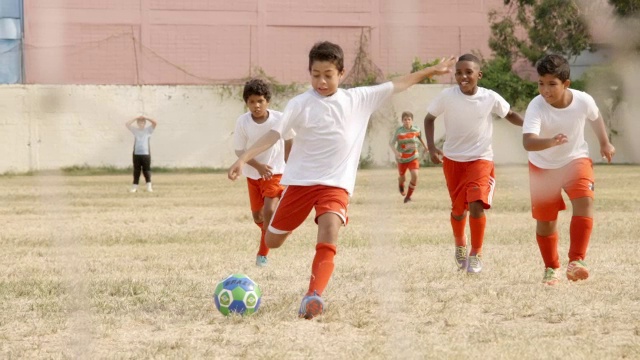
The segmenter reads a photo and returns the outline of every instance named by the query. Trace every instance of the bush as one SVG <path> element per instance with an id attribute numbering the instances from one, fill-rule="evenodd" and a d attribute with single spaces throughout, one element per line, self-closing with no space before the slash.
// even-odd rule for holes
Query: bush
<path id="1" fill-rule="evenodd" d="M 502 57 L 496 57 L 489 60 L 482 60 L 482 68 L 483 76 L 478 85 L 495 91 L 499 94 L 511 105 L 514 110 L 519 111 L 525 110 L 528 104 L 538 94 L 537 83 L 523 79 L 512 70 L 512 64 L 510 60 Z"/>

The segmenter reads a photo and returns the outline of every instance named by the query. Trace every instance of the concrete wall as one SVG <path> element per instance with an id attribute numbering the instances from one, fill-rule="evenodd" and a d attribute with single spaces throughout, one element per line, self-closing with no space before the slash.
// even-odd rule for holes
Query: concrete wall
<path id="1" fill-rule="evenodd" d="M 169 167 L 227 167 L 236 159 L 231 145 L 236 116 L 246 111 L 241 98 L 241 86 L 134 86 L 6 85 L 0 88 L 0 173 L 48 169 L 80 165 L 130 167 L 134 136 L 123 126 L 126 121 L 142 113 L 157 120 L 158 126 L 151 140 L 153 165 Z M 399 115 L 405 110 L 413 111 L 417 124 L 421 127 L 428 102 L 447 85 L 417 85 L 403 93 L 394 96 L 391 103 L 385 105 L 373 118 L 370 132 L 362 154 L 369 154 L 376 163 L 385 164 L 394 161 L 388 145 L 393 129 L 400 125 Z M 497 163 L 526 163 L 526 154 L 521 145 L 521 131 L 504 120 L 495 120 L 494 143 Z M 623 126 L 621 135 L 613 140 L 618 148 L 617 162 L 639 161 L 638 157 L 632 157 L 631 139 L 638 134 L 637 127 Z M 272 101 L 272 108 L 283 109 L 287 99 L 275 97 Z M 599 160 L 597 144 L 587 129 L 595 158 Z M 436 139 L 443 135 L 443 123 L 436 121 Z"/>
<path id="2" fill-rule="evenodd" d="M 310 1 L 284 0 L 24 0 L 25 30 L 25 60 L 26 84 L 227 84 L 252 75 L 257 66 L 282 83 L 307 82 L 307 58 L 309 49 L 316 41 L 327 40 L 340 44 L 345 50 L 347 72 L 352 67 L 363 31 L 369 37 L 369 56 L 385 75 L 408 72 L 415 57 L 419 57 L 423 62 L 438 57 L 479 50 L 489 57 L 488 39 L 489 35 L 488 11 L 505 9 L 502 0 L 336 0 Z"/>

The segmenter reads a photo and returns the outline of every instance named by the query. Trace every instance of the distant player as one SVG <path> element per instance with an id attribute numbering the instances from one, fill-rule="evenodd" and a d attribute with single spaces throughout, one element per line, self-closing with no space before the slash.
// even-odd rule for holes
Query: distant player
<path id="1" fill-rule="evenodd" d="M 492 114 L 506 119 L 514 125 L 522 126 L 523 120 L 520 115 L 512 111 L 509 104 L 496 92 L 478 86 L 478 82 L 482 77 L 479 58 L 470 54 L 461 55 L 455 67 L 455 78 L 458 86 L 443 90 L 429 106 L 424 122 L 428 148 L 432 162 L 438 164 L 443 162 L 443 169 L 452 205 L 450 220 L 455 241 L 455 261 L 460 270 L 465 270 L 470 274 L 480 273 L 482 269 L 482 249 L 486 223 L 485 210 L 491 207 L 495 183 L 492 143 L 493 125 Z M 443 152 L 434 145 L 434 123 L 437 117 L 444 116 L 445 140 Z M 471 248 L 467 256 L 467 241 L 465 233 L 468 212 L 471 237 Z"/>
<path id="2" fill-rule="evenodd" d="M 589 243 L 593 225 L 594 176 L 592 161 L 589 157 L 588 146 L 584 138 L 584 129 L 587 119 L 600 143 L 600 155 L 610 163 L 616 149 L 609 141 L 603 119 L 593 98 L 585 92 L 570 89 L 570 67 L 566 59 L 558 55 L 547 55 L 538 61 L 537 65 L 539 94 L 528 104 L 523 127 L 523 147 L 528 151 L 532 216 L 537 220 L 536 237 L 545 266 L 543 284 L 554 285 L 558 283 L 560 266 L 558 251 L 558 235 L 556 225 L 559 211 L 566 209 L 561 193 L 563 189 L 572 203 L 573 213 L 570 225 L 570 236 L 569 263 L 566 270 L 567 279 L 575 281 L 587 279 L 589 275 L 588 267 L 584 261 Z"/>
<path id="3" fill-rule="evenodd" d="M 430 76 L 448 73 L 455 59 L 450 59 L 439 64 L 377 86 L 359 87 L 346 90 L 337 88 L 344 75 L 344 55 L 341 47 L 330 42 L 319 42 L 314 45 L 309 54 L 309 67 L 311 89 L 291 99 L 284 110 L 283 120 L 245 152 L 229 169 L 228 176 L 233 180 L 237 178 L 244 163 L 274 144 L 292 128 L 297 134 L 281 182 L 287 186 L 277 207 L 266 235 L 266 243 L 271 248 L 280 247 L 292 231 L 302 224 L 314 207 L 318 228 L 316 249 L 308 290 L 301 303 L 298 315 L 308 320 L 322 313 L 325 306 L 321 296 L 329 281 L 334 269 L 334 259 L 339 230 L 348 220 L 347 211 L 350 197 L 353 193 L 360 156 L 368 122 L 372 113 L 395 92 L 402 91 Z"/>
<path id="4" fill-rule="evenodd" d="M 151 163 L 150 142 L 150 138 L 157 125 L 156 121 L 150 118 L 143 116 L 139 116 L 125 123 L 125 125 L 133 134 L 135 138 L 133 152 L 133 184 L 130 190 L 131 193 L 137 192 L 141 173 L 141 171 L 144 176 L 146 184 L 146 189 L 149 193 L 153 191 L 151 179 Z M 151 126 L 145 127 L 148 120 Z M 137 126 L 133 126 L 134 121 Z"/>
<path id="5" fill-rule="evenodd" d="M 242 173 L 247 179 L 249 199 L 253 220 L 261 230 L 260 244 L 256 259 L 256 266 L 266 266 L 269 250 L 265 242 L 265 233 L 284 187 L 279 184 L 292 143 L 292 133 L 286 141 L 280 139 L 265 151 L 248 160 L 242 168 Z M 237 118 L 234 134 L 234 143 L 235 153 L 239 157 L 260 138 L 271 130 L 282 119 L 282 113 L 269 109 L 269 104 L 272 94 L 268 83 L 260 79 L 252 79 L 245 84 L 243 92 L 243 98 L 249 111 Z"/>
<path id="6" fill-rule="evenodd" d="M 394 152 L 396 158 L 399 174 L 398 180 L 399 186 L 399 191 L 402 196 L 405 196 L 404 203 L 411 201 L 411 197 L 417 185 L 418 177 L 418 170 L 420 166 L 420 154 L 418 150 L 419 144 L 422 144 L 425 150 L 427 147 L 422 138 L 421 132 L 418 126 L 413 125 L 413 114 L 408 111 L 404 111 L 401 116 L 402 123 L 403 125 L 396 130 L 390 142 L 390 146 Z M 408 169 L 411 177 L 409 184 L 408 189 L 405 193 L 405 175 Z"/>

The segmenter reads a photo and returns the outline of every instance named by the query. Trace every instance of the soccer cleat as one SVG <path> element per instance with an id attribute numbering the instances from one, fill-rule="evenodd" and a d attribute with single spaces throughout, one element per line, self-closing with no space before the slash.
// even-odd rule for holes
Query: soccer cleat
<path id="1" fill-rule="evenodd" d="M 267 266 L 268 262 L 267 257 L 265 256 L 258 255 L 256 258 L 256 265 L 259 267 L 263 267 Z"/>
<path id="2" fill-rule="evenodd" d="M 477 274 L 481 272 L 482 271 L 482 267 L 481 254 L 471 256 L 471 254 L 467 259 L 467 273 L 470 274 Z"/>
<path id="3" fill-rule="evenodd" d="M 405 192 L 404 184 L 399 184 L 399 191 L 402 196 L 405 196 L 406 193 Z"/>
<path id="4" fill-rule="evenodd" d="M 546 268 L 544 272 L 544 276 L 542 282 L 547 285 L 552 286 L 558 284 L 560 280 L 557 273 L 561 269 Z"/>
<path id="5" fill-rule="evenodd" d="M 136 185 L 132 185 L 132 186 L 129 191 L 130 193 L 134 193 L 138 191 L 137 190 L 138 186 Z"/>
<path id="6" fill-rule="evenodd" d="M 320 296 L 314 291 L 313 295 L 306 295 L 302 300 L 298 314 L 299 317 L 309 320 L 323 313 L 324 307 L 324 302 Z"/>
<path id="7" fill-rule="evenodd" d="M 409 197 L 405 197 L 404 199 L 404 203 L 408 203 L 409 202 L 413 200 Z"/>
<path id="8" fill-rule="evenodd" d="M 152 183 L 147 183 L 146 186 L 146 191 L 149 192 L 153 192 Z"/>
<path id="9" fill-rule="evenodd" d="M 463 246 L 456 246 L 455 249 L 455 261 L 460 271 L 461 270 L 465 268 L 466 268 L 467 258 L 467 248 Z"/>
<path id="10" fill-rule="evenodd" d="M 571 261 L 567 267 L 566 274 L 568 279 L 572 281 L 585 280 L 589 277 L 589 272 L 587 266 L 585 262 L 581 260 L 575 260 Z"/>

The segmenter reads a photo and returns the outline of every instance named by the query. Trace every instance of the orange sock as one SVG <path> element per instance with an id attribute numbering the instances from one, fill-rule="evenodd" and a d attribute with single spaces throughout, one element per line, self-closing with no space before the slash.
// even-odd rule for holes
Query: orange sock
<path id="1" fill-rule="evenodd" d="M 464 232 L 466 225 L 466 215 L 462 220 L 457 220 L 451 215 L 450 219 L 455 241 L 455 246 L 461 246 L 466 247 L 466 240 Z"/>
<path id="2" fill-rule="evenodd" d="M 314 291 L 321 296 L 328 283 L 334 269 L 334 262 L 333 260 L 337 250 L 336 245 L 325 243 L 318 243 L 316 246 L 316 252 L 312 266 L 312 273 L 307 294 L 307 295 L 311 295 Z"/>
<path id="3" fill-rule="evenodd" d="M 470 255 L 476 255 L 482 253 L 482 247 L 483 243 L 486 224 L 486 216 L 475 218 L 470 216 L 469 221 L 471 237 L 471 246 Z"/>
<path id="4" fill-rule="evenodd" d="M 556 269 L 560 268 L 560 264 L 558 254 L 558 232 L 548 236 L 543 236 L 536 234 L 538 245 L 546 268 L 551 268 Z"/>
<path id="5" fill-rule="evenodd" d="M 570 225 L 570 238 L 569 261 L 580 260 L 584 260 L 588 247 L 593 226 L 593 219 L 588 217 L 578 216 L 573 216 Z"/>
<path id="6" fill-rule="evenodd" d="M 263 228 L 261 231 L 261 233 L 260 244 L 258 253 L 257 255 L 263 256 L 267 256 L 269 252 L 269 249 L 267 245 L 266 246 L 265 238 L 266 232 Z"/>
<path id="7" fill-rule="evenodd" d="M 408 189 L 406 197 L 409 198 L 411 197 L 415 189 L 416 185 L 415 183 L 409 182 L 409 184 Z"/>

